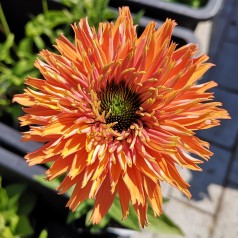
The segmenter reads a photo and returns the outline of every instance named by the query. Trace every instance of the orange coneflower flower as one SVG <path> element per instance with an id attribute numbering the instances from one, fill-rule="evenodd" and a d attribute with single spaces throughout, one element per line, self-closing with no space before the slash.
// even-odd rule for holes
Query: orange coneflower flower
<path id="1" fill-rule="evenodd" d="M 176 23 L 169 19 L 157 30 L 155 22 L 151 22 L 139 38 L 128 7 L 124 7 L 119 10 L 119 16 L 115 23 L 101 23 L 97 31 L 89 27 L 87 19 L 82 19 L 79 23 L 72 26 L 75 34 L 75 42 L 73 43 L 63 36 L 56 40 L 56 47 L 58 54 L 43 50 L 40 54 L 44 61 L 37 59 L 35 65 L 43 75 L 44 80 L 30 77 L 25 81 L 28 86 L 23 94 L 14 96 L 14 100 L 24 106 L 25 115 L 19 118 L 22 126 L 30 125 L 30 130 L 24 133 L 23 141 L 33 140 L 39 142 L 45 142 L 44 146 L 25 156 L 29 165 L 42 164 L 49 162 L 54 162 L 47 172 L 47 178 L 51 180 L 61 175 L 66 175 L 58 190 L 62 193 L 66 192 L 70 187 L 75 186 L 72 195 L 67 204 L 74 211 L 79 204 L 89 198 L 95 199 L 94 209 L 91 218 L 92 223 L 98 223 L 107 212 L 117 194 L 120 200 L 123 220 L 128 216 L 130 202 L 137 213 L 141 227 L 147 224 L 147 208 L 149 202 L 156 216 L 162 214 L 162 205 L 161 182 L 164 181 L 176 187 L 189 197 L 188 184 L 182 179 L 177 170 L 176 165 L 195 170 L 201 170 L 198 165 L 203 161 L 193 158 L 193 154 L 207 160 L 213 154 L 208 150 L 209 144 L 196 137 L 196 130 L 205 129 L 219 125 L 219 119 L 229 118 L 228 113 L 219 107 L 222 103 L 212 101 L 214 93 L 206 91 L 217 85 L 213 81 L 197 85 L 198 80 L 211 66 L 206 55 L 197 56 L 197 47 L 191 43 L 176 50 L 176 43 L 171 43 L 171 35 Z"/>

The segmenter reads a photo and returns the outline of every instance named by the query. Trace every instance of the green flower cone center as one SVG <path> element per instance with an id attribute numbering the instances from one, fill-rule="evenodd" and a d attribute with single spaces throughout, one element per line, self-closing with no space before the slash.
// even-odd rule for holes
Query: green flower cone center
<path id="1" fill-rule="evenodd" d="M 128 129 L 133 122 L 135 122 L 138 117 L 135 112 L 139 109 L 140 103 L 139 95 L 134 92 L 123 82 L 117 84 L 113 83 L 108 84 L 105 89 L 102 89 L 98 95 L 100 101 L 101 111 L 102 114 L 105 110 L 105 114 L 110 112 L 109 116 L 106 120 L 106 124 L 117 122 L 113 127 L 114 130 L 121 132 Z"/>

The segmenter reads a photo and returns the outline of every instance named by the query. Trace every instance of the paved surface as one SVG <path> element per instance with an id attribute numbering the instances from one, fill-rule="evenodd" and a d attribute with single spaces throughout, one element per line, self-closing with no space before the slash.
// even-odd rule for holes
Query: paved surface
<path id="1" fill-rule="evenodd" d="M 199 38 L 203 53 L 207 51 L 211 59 L 209 60 L 217 65 L 211 70 L 210 70 L 202 80 L 214 80 L 220 84 L 215 90 L 215 96 L 217 100 L 223 102 L 224 107 L 228 110 L 232 117 L 232 120 L 223 120 L 221 126 L 201 132 L 199 135 L 202 139 L 209 141 L 214 155 L 209 162 L 205 162 L 202 167 L 204 172 L 191 172 L 187 170 L 182 171 L 184 177 L 191 185 L 191 192 L 193 197 L 190 201 L 179 192 L 171 188 L 165 187 L 165 194 L 170 198 L 170 202 L 165 205 L 164 209 L 171 218 L 181 227 L 185 234 L 185 238 L 238 238 L 238 139 L 238 61 L 238 0 L 225 0 L 224 7 L 218 16 L 212 21 L 203 22 L 197 26 L 195 33 Z M 145 233 L 135 234 L 132 238 L 176 238 L 182 236 L 173 236 Z"/>

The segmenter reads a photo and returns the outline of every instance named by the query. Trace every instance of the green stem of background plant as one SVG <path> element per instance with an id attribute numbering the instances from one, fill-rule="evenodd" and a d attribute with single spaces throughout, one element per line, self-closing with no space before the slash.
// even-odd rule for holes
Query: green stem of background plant
<path id="1" fill-rule="evenodd" d="M 0 4 L 0 20 L 2 24 L 4 32 L 6 36 L 10 34 L 12 32 L 10 30 L 7 22 L 2 8 L 1 3 Z"/>
<path id="2" fill-rule="evenodd" d="M 6 37 L 10 34 L 11 34 L 10 28 L 9 27 L 5 16 L 2 8 L 1 3 L 0 4 L 0 21 L 3 27 L 4 35 L 5 33 Z M 17 51 L 17 47 L 15 43 L 15 41 L 13 45 L 13 49 L 16 53 Z"/>
<path id="3" fill-rule="evenodd" d="M 42 0 L 43 12 L 44 14 L 48 13 L 48 5 L 47 0 Z"/>

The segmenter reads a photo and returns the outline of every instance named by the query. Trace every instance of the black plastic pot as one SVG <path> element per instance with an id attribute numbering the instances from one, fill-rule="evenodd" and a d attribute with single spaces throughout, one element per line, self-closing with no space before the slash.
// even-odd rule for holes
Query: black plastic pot
<path id="1" fill-rule="evenodd" d="M 171 18 L 175 20 L 181 26 L 187 27 L 194 30 L 197 25 L 200 21 L 204 21 L 209 20 L 213 18 L 218 14 L 221 9 L 223 5 L 223 0 L 208 0 L 204 7 L 198 8 L 193 8 L 187 5 L 179 3 L 171 2 L 166 2 L 162 0 L 111 0 L 110 5 L 114 7 L 124 6 L 126 5 L 130 7 L 132 11 L 137 12 L 143 8 L 145 12 L 145 15 L 163 21 L 167 18 Z"/>

